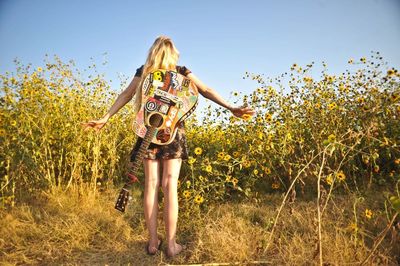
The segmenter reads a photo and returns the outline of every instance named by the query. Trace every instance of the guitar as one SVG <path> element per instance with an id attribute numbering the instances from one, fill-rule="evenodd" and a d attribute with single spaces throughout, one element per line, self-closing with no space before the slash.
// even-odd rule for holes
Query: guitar
<path id="1" fill-rule="evenodd" d="M 178 129 L 178 125 L 188 117 L 195 109 L 198 103 L 198 92 L 197 88 L 191 80 L 175 71 L 159 69 L 148 74 L 145 78 L 142 84 L 142 102 L 133 124 L 133 128 L 138 137 L 143 138 L 139 150 L 127 175 L 128 179 L 120 192 L 115 205 L 115 209 L 124 212 L 129 199 L 129 191 L 134 183 L 138 181 L 136 174 L 140 166 L 145 153 L 151 143 L 162 145 L 166 145 L 170 143 L 174 140 Z"/>

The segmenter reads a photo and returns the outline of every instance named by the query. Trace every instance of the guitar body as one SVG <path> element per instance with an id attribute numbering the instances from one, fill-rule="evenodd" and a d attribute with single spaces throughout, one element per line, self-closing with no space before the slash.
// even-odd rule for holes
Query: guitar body
<path id="1" fill-rule="evenodd" d="M 142 89 L 142 102 L 141 107 L 136 116 L 133 126 L 135 133 L 142 138 L 146 135 L 147 127 L 152 125 L 156 118 L 161 119 L 159 123 L 155 125 L 158 130 L 156 136 L 150 142 L 160 145 L 166 145 L 172 142 L 175 137 L 179 124 L 188 116 L 193 112 L 198 102 L 198 92 L 197 88 L 190 79 L 182 75 L 175 71 L 159 69 L 148 74 L 143 82 Z"/>
<path id="2" fill-rule="evenodd" d="M 193 112 L 198 102 L 198 92 L 196 86 L 186 77 L 174 71 L 160 69 L 150 73 L 146 76 L 142 86 L 142 103 L 133 125 L 136 134 L 143 139 L 138 152 L 133 162 L 133 165 L 127 175 L 128 179 L 118 196 L 115 206 L 116 209 L 124 213 L 129 199 L 129 191 L 133 183 L 138 182 L 136 174 L 140 166 L 145 153 L 151 142 L 160 145 L 165 145 L 170 143 L 174 140 L 179 124 Z"/>

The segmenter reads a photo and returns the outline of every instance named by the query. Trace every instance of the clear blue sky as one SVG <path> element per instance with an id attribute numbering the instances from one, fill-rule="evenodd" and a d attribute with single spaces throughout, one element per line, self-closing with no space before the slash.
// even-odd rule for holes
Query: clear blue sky
<path id="1" fill-rule="evenodd" d="M 50 55 L 56 54 L 66 61 L 73 59 L 81 70 L 91 63 L 90 56 L 98 63 L 100 72 L 105 74 L 107 79 L 113 79 L 113 89 L 120 90 L 118 75 L 132 76 L 136 68 L 144 62 L 149 47 L 158 35 L 166 35 L 171 36 L 181 53 L 180 64 L 185 65 L 206 83 L 228 98 L 230 91 L 242 91 L 248 93 L 257 87 L 256 83 L 242 80 L 245 70 L 273 77 L 288 70 L 293 63 L 304 65 L 314 61 L 318 64 L 323 60 L 327 61 L 330 74 L 338 74 L 346 70 L 348 58 L 358 59 L 363 56 L 370 56 L 370 50 L 379 51 L 392 67 L 400 68 L 400 0 L 326 0 L 282 1 L 252 0 L 244 1 L 206 0 L 136 1 L 118 0 L 114 1 L 74 0 L 0 0 L 0 72 L 13 71 L 14 67 L 12 60 L 17 57 L 25 64 L 32 63 L 35 67 L 43 65 L 43 60 L 46 53 Z M 107 52 L 108 65 L 102 66 L 103 52 Z M 320 76 L 317 71 L 314 76 Z"/>

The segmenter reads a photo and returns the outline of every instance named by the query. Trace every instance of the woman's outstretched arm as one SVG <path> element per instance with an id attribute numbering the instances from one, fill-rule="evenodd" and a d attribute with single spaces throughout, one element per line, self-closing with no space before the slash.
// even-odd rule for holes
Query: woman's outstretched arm
<path id="1" fill-rule="evenodd" d="M 110 109 L 104 117 L 110 118 L 112 116 L 116 113 L 126 104 L 132 99 L 136 92 L 137 86 L 139 85 L 140 81 L 140 77 L 134 77 L 126 89 L 119 95 L 114 103 L 111 107 Z"/>
<path id="2" fill-rule="evenodd" d="M 91 127 L 97 130 L 101 129 L 107 122 L 109 119 L 111 117 L 116 113 L 127 103 L 132 99 L 136 92 L 138 86 L 140 82 L 140 78 L 138 77 L 134 77 L 126 89 L 120 94 L 118 96 L 114 103 L 106 114 L 100 119 L 96 120 L 92 120 L 86 123 L 80 123 L 86 128 L 87 128 Z"/>
<path id="3" fill-rule="evenodd" d="M 189 78 L 194 82 L 198 89 L 200 94 L 206 98 L 211 100 L 223 107 L 231 111 L 234 115 L 238 117 L 242 117 L 245 114 L 254 115 L 255 111 L 252 109 L 248 107 L 235 107 L 230 104 L 224 99 L 213 89 L 207 86 L 198 78 L 192 73 L 190 73 L 186 76 Z"/>

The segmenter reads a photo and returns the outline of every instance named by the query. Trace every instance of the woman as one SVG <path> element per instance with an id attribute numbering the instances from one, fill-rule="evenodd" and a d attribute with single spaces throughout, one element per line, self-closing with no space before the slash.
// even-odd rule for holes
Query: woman
<path id="1" fill-rule="evenodd" d="M 176 255 L 184 249 L 184 246 L 177 243 L 175 238 L 177 225 L 178 213 L 177 183 L 180 171 L 182 160 L 187 159 L 187 152 L 185 134 L 183 126 L 181 124 L 173 142 L 167 145 L 161 146 L 151 144 L 144 158 L 145 185 L 144 200 L 144 211 L 146 223 L 149 233 L 149 241 L 146 248 L 148 254 L 153 255 L 159 251 L 161 245 L 161 241 L 157 235 L 158 192 L 160 181 L 160 173 L 159 168 L 162 167 L 162 187 L 165 199 L 164 220 L 166 229 L 167 251 L 167 256 L 171 257 Z M 149 51 L 147 59 L 144 65 L 137 69 L 135 76 L 129 85 L 118 97 L 106 115 L 99 120 L 95 120 L 82 124 L 87 128 L 91 127 L 97 130 L 101 129 L 114 114 L 127 103 L 132 99 L 135 94 L 142 95 L 141 91 L 141 83 L 148 73 L 157 69 L 164 69 L 177 71 L 181 74 L 189 78 L 197 87 L 200 94 L 220 105 L 228 109 L 237 117 L 241 117 L 245 114 L 253 115 L 254 111 L 250 108 L 238 107 L 233 107 L 228 103 L 215 91 L 207 86 L 185 67 L 176 65 L 180 54 L 170 38 L 163 36 L 159 36 L 155 41 Z M 141 101 L 141 97 L 136 97 L 135 106 L 136 112 L 140 107 Z M 140 144 L 140 138 L 132 152 L 132 162 Z"/>

